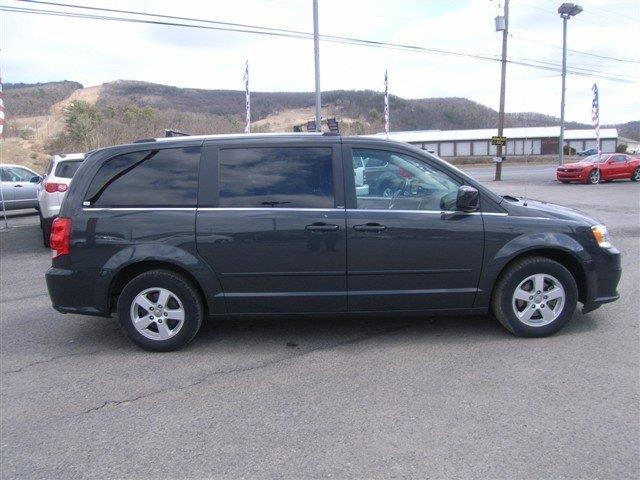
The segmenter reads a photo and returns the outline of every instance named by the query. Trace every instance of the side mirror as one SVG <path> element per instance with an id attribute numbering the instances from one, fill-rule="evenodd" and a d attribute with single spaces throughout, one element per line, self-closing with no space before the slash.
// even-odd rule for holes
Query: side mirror
<path id="1" fill-rule="evenodd" d="M 36 175 L 37 176 L 33 176 L 30 180 L 30 183 L 38 183 L 43 179 L 40 176 Z"/>
<path id="2" fill-rule="evenodd" d="M 477 189 L 473 187 L 467 185 L 463 185 L 459 187 L 457 194 L 456 203 L 457 209 L 464 212 L 472 212 L 477 210 L 479 205 L 479 193 Z"/>

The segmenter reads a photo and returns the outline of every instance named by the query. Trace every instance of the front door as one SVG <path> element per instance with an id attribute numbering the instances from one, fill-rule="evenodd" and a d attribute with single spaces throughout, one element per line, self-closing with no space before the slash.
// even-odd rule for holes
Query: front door
<path id="1" fill-rule="evenodd" d="M 32 177 L 34 177 L 34 173 L 24 168 L 15 166 L 5 167 L 5 168 L 13 189 L 13 203 L 16 208 L 25 207 L 25 208 L 34 206 L 36 201 L 36 183 L 31 182 Z"/>
<path id="2" fill-rule="evenodd" d="M 316 143 L 304 142 L 281 144 L 252 143 L 242 147 L 236 143 L 207 146 L 200 175 L 201 192 L 197 217 L 197 246 L 199 254 L 213 267 L 221 282 L 228 313 L 327 312 L 346 311 L 346 249 L 345 216 L 338 141 L 327 140 Z"/>
<path id="3" fill-rule="evenodd" d="M 435 164 L 394 149 L 361 148 L 346 144 L 344 148 L 347 208 L 347 223 L 349 311 L 389 310 L 402 311 L 467 308 L 472 306 L 477 290 L 483 254 L 484 234 L 482 215 L 478 212 L 470 214 L 456 211 L 456 194 L 462 181 Z M 364 184 L 356 188 L 355 177 L 346 165 L 364 164 Z"/>

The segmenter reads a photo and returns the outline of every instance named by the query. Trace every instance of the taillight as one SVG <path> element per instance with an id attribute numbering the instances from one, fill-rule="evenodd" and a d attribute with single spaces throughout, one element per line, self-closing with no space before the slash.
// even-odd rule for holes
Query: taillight
<path id="1" fill-rule="evenodd" d="M 62 192 L 66 192 L 68 188 L 68 185 L 64 183 L 49 182 L 45 182 L 45 188 L 46 192 L 51 193 Z"/>
<path id="2" fill-rule="evenodd" d="M 70 252 L 70 242 L 72 222 L 71 219 L 58 217 L 53 221 L 50 238 L 50 246 L 52 250 L 52 258 L 56 258 L 63 255 L 68 255 Z"/>

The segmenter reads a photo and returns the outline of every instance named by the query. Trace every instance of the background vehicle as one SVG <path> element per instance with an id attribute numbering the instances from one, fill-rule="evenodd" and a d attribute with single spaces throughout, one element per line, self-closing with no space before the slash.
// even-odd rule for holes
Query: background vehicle
<path id="1" fill-rule="evenodd" d="M 489 311 L 514 335 L 533 337 L 554 334 L 571 318 L 579 300 L 586 312 L 619 298 L 616 289 L 621 273 L 619 252 L 609 243 L 606 227 L 586 215 L 564 207 L 497 195 L 450 165 L 410 145 L 378 139 L 313 134 L 182 137 L 163 139 L 104 149 L 91 153 L 79 168 L 51 232 L 52 266 L 45 277 L 54 307 L 59 311 L 106 316 L 117 310 L 122 327 L 137 344 L 150 350 L 173 350 L 191 341 L 206 316 L 362 313 L 483 314 Z M 370 165 L 396 180 L 385 189 L 358 190 L 360 162 L 353 159 L 365 159 L 365 177 Z"/>
<path id="2" fill-rule="evenodd" d="M 625 154 L 615 153 L 617 154 L 609 154 L 593 155 L 584 159 L 579 162 L 566 164 L 557 168 L 557 180 L 563 183 L 568 183 L 574 181 L 585 183 L 596 184 L 602 181 L 610 181 L 618 179 L 629 179 L 636 182 L 640 180 L 640 159 L 635 158 Z"/>
<path id="3" fill-rule="evenodd" d="M 38 208 L 36 190 L 36 186 L 41 179 L 40 175 L 28 168 L 23 166 L 5 164 L 0 167 L 0 174 L 2 193 L 6 210 L 24 209 L 31 208 Z M 0 204 L 0 211 L 4 208 Z"/>
<path id="4" fill-rule="evenodd" d="M 590 148 L 585 150 L 584 150 L 577 153 L 577 155 L 587 157 L 587 156 L 596 155 L 598 152 L 596 148 Z"/>
<path id="5" fill-rule="evenodd" d="M 37 198 L 39 206 L 40 218 L 40 225 L 42 230 L 44 247 L 49 247 L 49 239 L 53 220 L 58 216 L 59 210 L 72 178 L 80 165 L 84 158 L 84 154 L 79 153 L 64 155 L 54 155 L 49 164 L 42 182 L 38 185 L 37 192 Z"/>

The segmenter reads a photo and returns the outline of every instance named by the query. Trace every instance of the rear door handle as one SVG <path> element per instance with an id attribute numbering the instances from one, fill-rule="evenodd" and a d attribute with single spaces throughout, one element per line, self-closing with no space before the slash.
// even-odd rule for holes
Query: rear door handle
<path id="1" fill-rule="evenodd" d="M 354 230 L 359 231 L 363 231 L 380 232 L 386 230 L 387 227 L 378 223 L 370 222 L 370 223 L 355 225 L 353 226 Z"/>
<path id="2" fill-rule="evenodd" d="M 311 231 L 336 231 L 340 230 L 338 225 L 323 223 L 325 222 L 316 222 L 314 223 L 306 226 L 305 229 Z"/>

